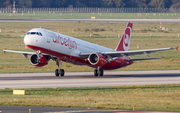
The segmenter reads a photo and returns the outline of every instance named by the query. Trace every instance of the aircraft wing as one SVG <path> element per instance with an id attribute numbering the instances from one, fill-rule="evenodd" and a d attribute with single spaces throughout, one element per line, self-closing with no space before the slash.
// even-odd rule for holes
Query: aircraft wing
<path id="1" fill-rule="evenodd" d="M 178 49 L 176 48 L 170 47 L 172 48 L 164 48 L 154 49 L 140 50 L 126 51 L 122 51 L 108 52 L 102 52 L 102 54 L 111 56 L 112 57 L 117 57 L 128 56 L 139 55 L 144 54 L 148 56 L 149 58 L 150 55 L 148 54 L 158 51 L 163 51 L 167 50 Z"/>
<path id="2" fill-rule="evenodd" d="M 126 51 L 119 51 L 107 52 L 103 52 L 99 53 L 107 56 L 110 56 L 111 58 L 116 57 L 124 57 L 128 60 L 131 61 L 146 60 L 158 59 L 160 58 L 155 58 L 141 59 L 129 59 L 128 55 L 129 56 L 138 55 L 144 54 L 148 56 L 149 57 L 151 56 L 148 54 L 158 51 L 162 51 L 175 49 L 178 50 L 179 45 L 178 47 L 174 48 L 176 47 L 164 48 L 154 49 L 140 50 Z M 82 52 L 80 55 L 82 58 L 89 58 L 87 57 L 91 54 L 85 53 L 83 54 Z"/>
<path id="3" fill-rule="evenodd" d="M 11 52 L 18 53 L 25 54 L 29 55 L 36 54 L 36 52 L 30 52 L 20 51 L 8 50 L 4 49 L 3 51 L 5 52 L 3 53 L 7 52 Z"/>
<path id="4" fill-rule="evenodd" d="M 20 53 L 24 55 L 24 57 L 28 58 L 27 57 L 27 55 L 32 55 L 37 53 L 35 52 L 30 52 L 20 51 L 8 50 L 4 49 L 4 51 L 3 49 L 4 53 L 9 52 Z"/>

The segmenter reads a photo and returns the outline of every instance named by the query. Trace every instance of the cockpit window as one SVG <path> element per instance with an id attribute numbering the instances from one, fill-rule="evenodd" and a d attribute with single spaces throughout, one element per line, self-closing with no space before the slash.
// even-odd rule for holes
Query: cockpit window
<path id="1" fill-rule="evenodd" d="M 35 32 L 31 32 L 31 35 L 35 35 L 37 33 Z"/>
<path id="2" fill-rule="evenodd" d="M 42 37 L 42 35 L 39 31 L 39 35 L 41 35 Z"/>
<path id="3" fill-rule="evenodd" d="M 29 32 L 26 34 L 29 35 L 31 33 Z"/>
<path id="4" fill-rule="evenodd" d="M 42 33 L 38 32 L 28 32 L 27 35 L 36 35 L 43 36 Z"/>

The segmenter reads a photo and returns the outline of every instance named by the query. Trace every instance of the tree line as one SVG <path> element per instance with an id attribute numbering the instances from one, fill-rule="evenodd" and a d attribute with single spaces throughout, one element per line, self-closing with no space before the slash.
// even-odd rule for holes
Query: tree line
<path id="1" fill-rule="evenodd" d="M 12 8 L 15 1 L 16 5 L 16 8 L 63 8 L 84 7 L 91 7 L 108 8 L 180 8 L 180 0 L 0 0 L 0 8 Z"/>

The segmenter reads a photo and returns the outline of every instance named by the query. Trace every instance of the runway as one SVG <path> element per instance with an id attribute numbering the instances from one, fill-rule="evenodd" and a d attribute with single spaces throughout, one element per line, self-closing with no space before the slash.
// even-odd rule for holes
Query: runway
<path id="1" fill-rule="evenodd" d="M 165 71 L 105 71 L 104 76 L 102 77 L 95 77 L 92 72 L 66 72 L 64 77 L 57 77 L 52 73 L 30 73 L 10 74 L 0 74 L 0 89 L 9 88 L 33 88 L 54 87 L 84 87 L 105 86 L 111 86 L 132 85 L 139 85 L 160 84 L 176 84 L 180 83 L 180 70 L 169 70 Z"/>
<path id="2" fill-rule="evenodd" d="M 159 22 L 166 23 L 180 23 L 180 19 L 0 19 L 0 22 L 111 22 L 115 23 L 120 22 L 129 22 L 138 23 L 136 22 L 141 23 L 161 23 Z"/>
<path id="3" fill-rule="evenodd" d="M 2 111 L 4 113 L 29 113 L 27 112 L 31 113 L 29 111 L 30 109 L 32 113 L 107 113 L 128 112 L 132 113 L 132 111 L 128 110 L 130 111 L 126 110 L 118 110 L 108 109 L 110 110 L 106 109 L 95 109 L 79 108 L 66 108 L 50 107 L 37 107 L 21 106 L 0 106 L 0 111 Z M 142 113 L 144 112 L 139 112 Z"/>

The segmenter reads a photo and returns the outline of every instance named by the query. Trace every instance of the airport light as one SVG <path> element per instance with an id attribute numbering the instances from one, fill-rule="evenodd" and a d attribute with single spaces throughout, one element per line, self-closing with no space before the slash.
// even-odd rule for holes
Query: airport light
<path id="1" fill-rule="evenodd" d="M 15 10 L 15 1 L 13 4 L 13 13 L 17 12 Z"/>

